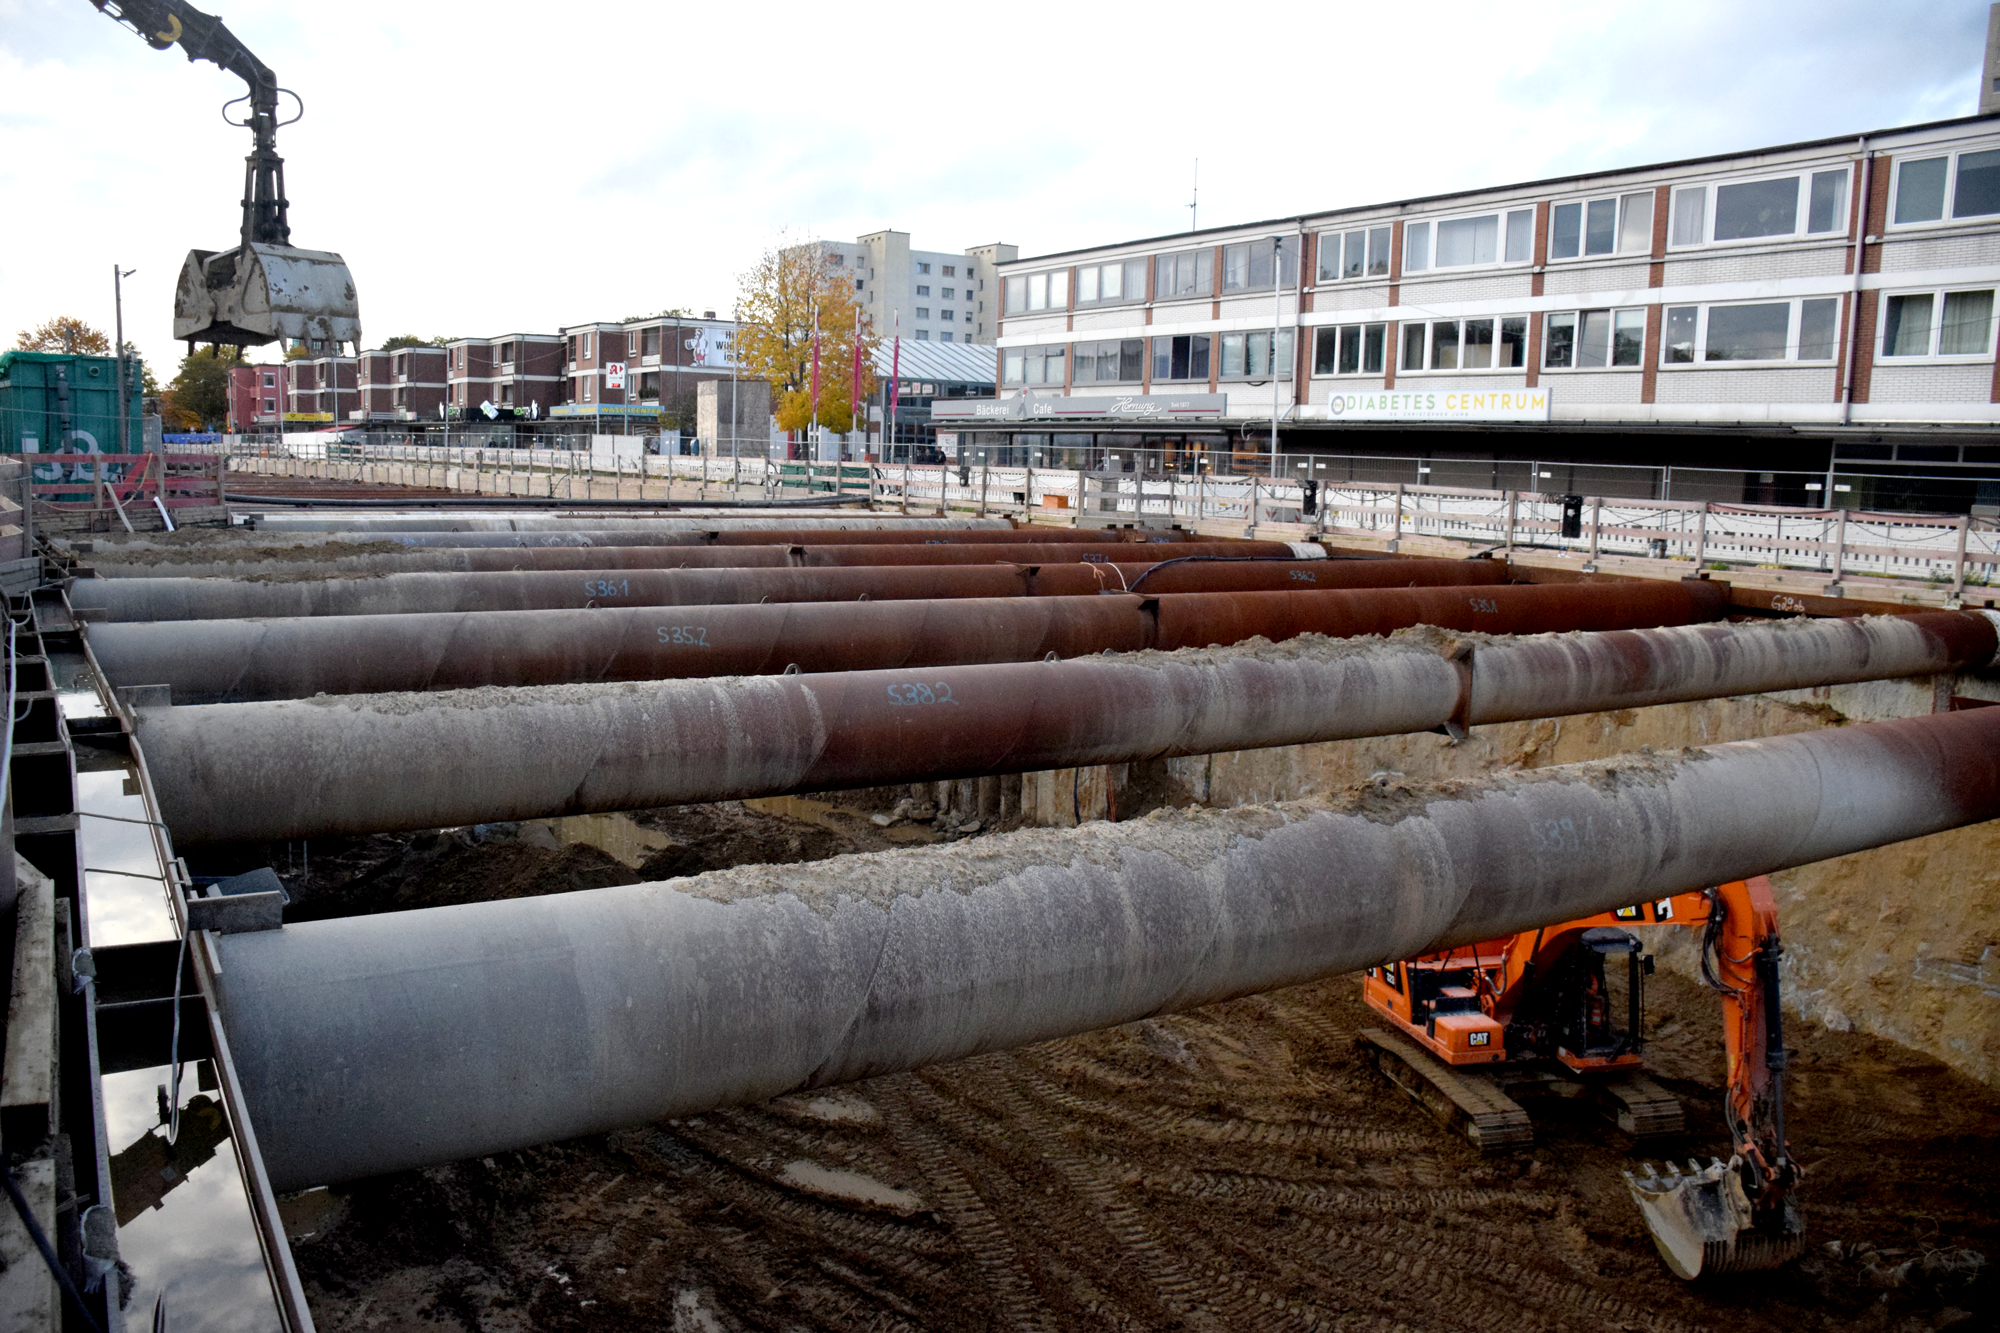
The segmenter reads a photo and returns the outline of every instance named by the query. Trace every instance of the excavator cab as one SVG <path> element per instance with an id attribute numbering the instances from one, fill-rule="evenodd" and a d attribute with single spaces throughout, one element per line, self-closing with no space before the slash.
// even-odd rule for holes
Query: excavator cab
<path id="1" fill-rule="evenodd" d="M 1628 1185 L 1665 1262 L 1680 1277 L 1775 1267 L 1802 1252 L 1804 1228 L 1794 1188 L 1801 1174 L 1784 1138 L 1782 1074 L 1785 1065 L 1778 980 L 1779 938 L 1769 883 L 1761 877 L 1621 908 L 1593 917 L 1369 968 L 1363 998 L 1390 1026 L 1359 1032 L 1361 1051 L 1381 1072 L 1484 1151 L 1532 1145 L 1533 1127 L 1519 1098 L 1558 1096 L 1594 1103 L 1639 1144 L 1683 1132 L 1679 1102 L 1644 1073 L 1644 986 L 1654 967 L 1633 927 L 1676 926 L 1702 931 L 1702 980 L 1721 997 L 1728 1080 L 1724 1109 L 1733 1148 L 1729 1159 L 1627 1173 Z"/>

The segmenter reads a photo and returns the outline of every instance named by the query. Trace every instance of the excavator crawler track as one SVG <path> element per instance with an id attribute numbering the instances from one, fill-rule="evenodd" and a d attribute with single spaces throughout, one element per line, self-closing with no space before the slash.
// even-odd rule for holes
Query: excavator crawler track
<path id="1" fill-rule="evenodd" d="M 1357 1032 L 1359 1050 L 1377 1069 L 1445 1124 L 1463 1135 L 1482 1152 L 1493 1153 L 1532 1147 L 1534 1134 L 1527 1112 L 1488 1079 L 1476 1073 L 1460 1072 L 1396 1033 L 1373 1028 Z"/>
<path id="2" fill-rule="evenodd" d="M 1645 1074 L 1633 1073 L 1594 1085 L 1592 1089 L 1593 1100 L 1622 1132 L 1641 1142 L 1678 1135 L 1684 1132 L 1684 1113 L 1678 1098 Z"/>

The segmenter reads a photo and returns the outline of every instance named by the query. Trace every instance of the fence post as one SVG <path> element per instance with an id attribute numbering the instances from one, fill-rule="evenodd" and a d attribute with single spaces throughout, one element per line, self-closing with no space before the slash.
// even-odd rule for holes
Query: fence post
<path id="1" fill-rule="evenodd" d="M 1076 510 L 1072 522 L 1072 528 L 1083 527 L 1083 512 L 1086 502 L 1087 480 L 1086 470 L 1080 466 L 1077 470 L 1077 481 L 1078 481 Z"/>
<path id="2" fill-rule="evenodd" d="M 990 481 L 990 464 L 982 455 L 981 466 L 981 487 L 979 513 L 982 518 L 988 515 L 988 501 Z"/>
<path id="3" fill-rule="evenodd" d="M 1694 562 L 1699 572 L 1705 560 L 1707 518 L 1710 510 L 1710 502 L 1702 501 L 1698 512 L 1695 554 Z"/>
<path id="4" fill-rule="evenodd" d="M 1593 497 L 1592 504 L 1591 531 L 1589 550 L 1584 572 L 1596 572 L 1600 545 L 1602 497 Z"/>
<path id="5" fill-rule="evenodd" d="M 1245 533 L 1245 538 L 1255 538 L 1258 519 L 1259 490 L 1258 479 L 1254 474 L 1250 480 L 1247 522 Z"/>
<path id="6" fill-rule="evenodd" d="M 1956 524 L 1956 535 L 1952 597 L 1955 601 L 1962 598 L 1965 581 L 1966 554 L 1970 523 L 1970 515 L 1963 515 L 1958 517 Z"/>
<path id="7" fill-rule="evenodd" d="M 1847 512 L 1843 506 L 1837 512 L 1831 567 L 1832 580 L 1825 590 L 1828 595 L 1838 596 L 1843 595 L 1841 587 L 1845 548 L 1845 530 L 1847 523 Z"/>
<path id="8" fill-rule="evenodd" d="M 1504 492 L 1506 500 L 1506 515 L 1504 531 L 1504 548 L 1510 558 L 1514 544 L 1514 538 L 1518 492 L 1510 489 Z"/>
<path id="9" fill-rule="evenodd" d="M 1392 537 L 1386 548 L 1391 553 L 1399 553 L 1404 512 L 1405 484 L 1400 482 L 1395 485 L 1394 497 L 1395 511 L 1392 529 Z"/>

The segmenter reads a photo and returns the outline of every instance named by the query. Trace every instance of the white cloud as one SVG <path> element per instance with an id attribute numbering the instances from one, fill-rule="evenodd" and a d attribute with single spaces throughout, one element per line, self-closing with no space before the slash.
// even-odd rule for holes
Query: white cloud
<path id="1" fill-rule="evenodd" d="M 336 7 L 233 0 L 227 22 L 306 102 L 307 118 L 282 132 L 296 242 L 343 253 L 356 277 L 368 335 L 531 331 L 677 305 L 727 310 L 738 274 L 785 228 L 843 238 L 890 225 L 937 249 L 1011 240 L 1029 254 L 1185 228 L 1191 159 L 1201 157 L 1203 223 L 1225 222 L 1839 134 L 1969 112 L 1975 100 L 1985 7 L 1975 2 L 1623 6 L 1562 0 L 1530 5 L 1074 7 L 1023 23 L 1024 11 L 904 4 L 871 7 L 445 4 L 354 0 Z M 110 323 L 109 264 L 137 265 L 127 289 L 128 331 L 158 366 L 171 368 L 171 291 L 185 250 L 232 242 L 247 138 L 215 115 L 241 82 L 212 66 L 153 51 L 79 0 L 0 0 L 0 336 L 63 311 Z"/>

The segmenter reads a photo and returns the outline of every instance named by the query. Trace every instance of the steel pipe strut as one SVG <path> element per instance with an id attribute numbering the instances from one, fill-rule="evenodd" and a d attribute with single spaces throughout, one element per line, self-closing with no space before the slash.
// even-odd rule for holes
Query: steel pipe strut
<path id="1" fill-rule="evenodd" d="M 1449 660 L 1419 640 L 1305 640 L 1273 647 L 1089 657 L 1071 661 L 785 676 L 347 696 L 273 702 L 144 709 L 139 722 L 166 821 L 182 843 L 268 840 L 413 829 L 1019 772 L 1412 732 L 1496 720 L 1480 711 L 1479 675 L 1496 668 L 1508 680 L 1545 650 L 1542 639 L 1486 641 L 1468 661 Z M 1782 626 L 1706 626 L 1571 636 L 1585 659 L 1719 662 L 1717 692 L 1735 694 L 1984 666 L 1995 658 L 1994 623 L 1979 613 L 1932 613 Z M 1633 706 L 1633 691 L 1579 674 L 1542 680 L 1534 717 Z M 1691 696 L 1671 683 L 1646 702 Z"/>
<path id="2" fill-rule="evenodd" d="M 232 529 L 194 546 L 155 538 L 151 533 L 124 539 L 95 538 L 86 554 L 102 572 L 109 566 L 137 569 L 149 562 L 174 565 L 190 559 L 224 561 L 258 551 L 296 550 L 307 547 L 350 547 L 378 550 L 385 545 L 409 548 L 711 546 L 725 545 L 986 544 L 1174 544 L 1192 539 L 1181 529 L 1073 529 L 1048 527 L 947 529 L 703 529 L 698 527 L 665 531 L 641 529 L 595 530 L 360 532 L 279 531 Z"/>
<path id="3" fill-rule="evenodd" d="M 1690 579 L 1680 583 L 1516 585 L 1489 587 L 890 601 L 717 606 L 684 612 L 647 608 L 115 623 L 87 627 L 98 664 L 114 685 L 166 684 L 176 705 L 189 705 L 343 694 L 766 674 L 930 667 L 1234 644 L 1257 636 L 1280 642 L 1309 632 L 1339 637 L 1386 633 L 1417 624 L 1501 634 L 1659 626 L 1720 618 L 1728 608 L 1723 588 Z"/>
<path id="4" fill-rule="evenodd" d="M 1434 785 L 1372 788 L 1348 801 L 1156 816 L 1132 823 L 998 835 L 965 844 L 715 872 L 682 880 L 310 923 L 218 937 L 220 1010 L 274 1187 L 280 1191 L 490 1154 L 1013 1047 L 1252 994 L 2000 817 L 2000 709 L 1983 709 Z"/>
<path id="5" fill-rule="evenodd" d="M 1080 595 L 1123 591 L 1156 565 L 1065 561 L 1060 564 L 810 569 L 583 570 L 566 572 L 396 574 L 376 578 L 249 581 L 191 578 L 77 579 L 70 588 L 71 605 L 81 610 L 101 610 L 113 622 L 316 615 L 350 615 L 575 608 L 921 598 Z M 1499 561 L 1391 560 L 1193 562 L 1163 566 L 1144 583 L 1146 593 L 1271 590 L 1291 588 L 1437 586 L 1505 583 L 1509 570 Z"/>
<path id="6" fill-rule="evenodd" d="M 98 575 L 119 578 L 156 576 L 227 578 L 374 577 L 401 573 L 704 568 L 896 566 L 945 566 L 1157 559 L 1163 547 L 1118 541 L 1084 544 L 977 543 L 865 543 L 818 545 L 747 545 L 495 548 L 380 550 L 241 552 L 242 559 L 220 551 L 203 560 L 178 559 L 153 563 L 101 563 L 90 566 Z M 1285 560 L 1326 558 L 1326 548 L 1313 543 L 1238 542 L 1173 543 L 1172 558 L 1263 558 Z"/>

